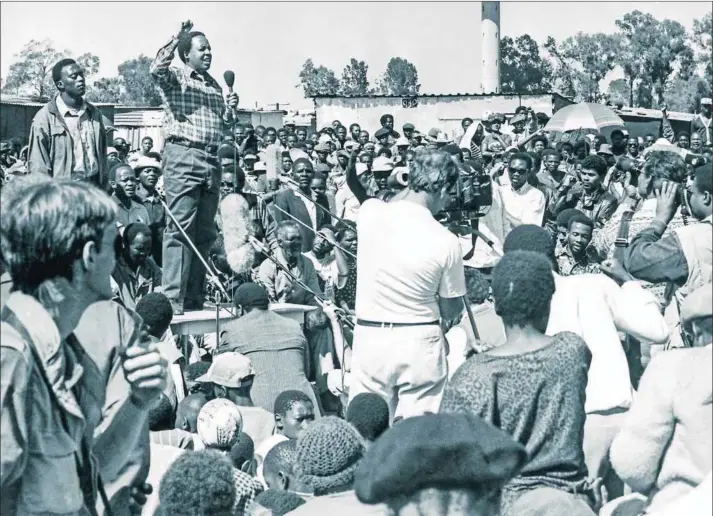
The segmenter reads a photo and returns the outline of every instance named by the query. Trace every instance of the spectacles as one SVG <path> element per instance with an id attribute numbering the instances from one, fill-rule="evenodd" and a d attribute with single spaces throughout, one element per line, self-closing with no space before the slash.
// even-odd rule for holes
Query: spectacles
<path id="1" fill-rule="evenodd" d="M 234 183 L 222 182 L 221 183 L 221 188 L 234 188 L 235 186 L 235 184 Z"/>

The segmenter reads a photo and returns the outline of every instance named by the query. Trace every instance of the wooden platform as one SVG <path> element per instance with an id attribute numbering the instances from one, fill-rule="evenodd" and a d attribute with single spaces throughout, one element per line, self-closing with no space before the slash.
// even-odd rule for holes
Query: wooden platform
<path id="1" fill-rule="evenodd" d="M 211 333 L 216 333 L 217 326 L 221 327 L 226 323 L 237 318 L 234 314 L 234 308 L 229 309 L 221 308 L 218 314 L 218 323 L 216 323 L 216 309 L 210 309 L 199 311 L 187 312 L 182 315 L 175 315 L 172 320 L 171 327 L 172 332 L 177 335 L 193 335 Z M 270 309 L 284 316 L 292 319 L 302 324 L 304 323 L 304 314 L 316 308 L 312 306 L 291 304 L 287 303 L 276 303 L 270 305 Z"/>

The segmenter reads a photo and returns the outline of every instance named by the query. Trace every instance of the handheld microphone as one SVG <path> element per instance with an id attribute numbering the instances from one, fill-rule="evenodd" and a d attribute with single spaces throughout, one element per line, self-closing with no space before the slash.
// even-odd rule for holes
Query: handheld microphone
<path id="1" fill-rule="evenodd" d="M 226 70 L 223 75 L 225 81 L 228 87 L 229 94 L 233 93 L 233 88 L 235 80 L 235 73 L 231 70 Z M 234 117 L 236 117 L 237 111 L 236 109 L 232 109 Z"/>
<path id="2" fill-rule="evenodd" d="M 232 93 L 235 80 L 235 74 L 234 72 L 230 70 L 226 70 L 223 75 L 225 81 L 228 87 L 229 91 L 229 93 Z"/>

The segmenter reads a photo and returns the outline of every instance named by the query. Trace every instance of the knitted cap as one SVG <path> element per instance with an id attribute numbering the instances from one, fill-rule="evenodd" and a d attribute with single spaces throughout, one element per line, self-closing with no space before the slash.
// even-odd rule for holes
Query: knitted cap
<path id="1" fill-rule="evenodd" d="M 243 421 L 242 416 L 237 406 L 228 399 L 218 398 L 207 403 L 202 407 L 198 415 L 197 422 L 197 433 L 200 438 L 207 447 L 227 450 L 231 448 L 237 441 L 242 431 L 243 425 Z"/>
<path id="2" fill-rule="evenodd" d="M 347 422 L 336 417 L 328 416 L 321 419 L 312 424 L 297 440 L 295 469 L 298 476 L 313 487 L 316 495 L 330 489 L 346 486 L 351 487 L 354 480 L 354 474 L 365 452 L 363 441 L 356 430 Z"/>

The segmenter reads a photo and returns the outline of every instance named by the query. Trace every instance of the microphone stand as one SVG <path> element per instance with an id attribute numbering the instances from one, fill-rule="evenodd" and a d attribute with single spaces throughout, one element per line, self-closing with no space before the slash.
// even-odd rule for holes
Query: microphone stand
<path id="1" fill-rule="evenodd" d="M 274 256 L 272 252 L 254 237 L 250 237 L 251 241 L 258 251 L 262 253 L 294 282 L 314 297 L 318 304 L 323 308 L 327 301 L 327 300 L 307 286 L 303 281 L 298 278 L 284 265 Z M 340 321 L 346 326 L 353 330 L 355 326 L 353 322 L 344 315 L 341 311 L 337 310 L 335 313 Z"/>
<path id="2" fill-rule="evenodd" d="M 163 199 L 159 200 L 174 224 L 176 225 L 186 242 L 205 268 L 208 274 L 208 278 L 220 291 L 224 295 L 226 299 L 231 299 L 227 291 L 215 273 L 190 238 L 181 226 Z"/>

